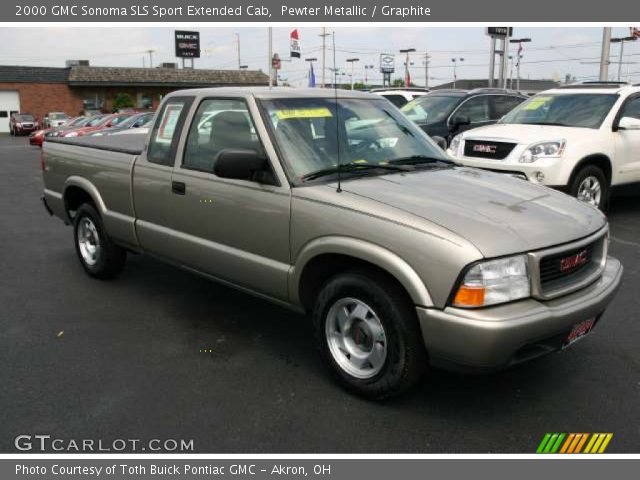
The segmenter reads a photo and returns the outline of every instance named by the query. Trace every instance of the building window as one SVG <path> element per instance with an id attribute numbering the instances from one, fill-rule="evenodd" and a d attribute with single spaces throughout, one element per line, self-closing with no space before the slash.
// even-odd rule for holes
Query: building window
<path id="1" fill-rule="evenodd" d="M 105 97 L 103 92 L 87 92 L 83 94 L 83 107 L 85 111 L 90 110 L 103 110 L 105 103 Z"/>
<path id="2" fill-rule="evenodd" d="M 151 109 L 153 105 L 153 100 L 151 95 L 147 93 L 140 92 L 139 94 L 138 92 L 137 98 L 138 108 L 143 109 Z"/>

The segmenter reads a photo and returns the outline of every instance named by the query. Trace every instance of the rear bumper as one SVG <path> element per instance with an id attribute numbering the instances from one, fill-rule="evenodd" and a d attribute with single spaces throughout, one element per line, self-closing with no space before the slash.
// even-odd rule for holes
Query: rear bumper
<path id="1" fill-rule="evenodd" d="M 532 298 L 486 309 L 468 310 L 450 307 L 441 310 L 418 307 L 417 311 L 424 342 L 433 364 L 454 369 L 497 370 L 560 349 L 563 340 L 575 324 L 590 318 L 599 318 L 615 295 L 620 284 L 623 268 L 618 260 L 608 257 L 603 275 L 597 281 L 582 290 L 553 300 L 541 302 Z"/>

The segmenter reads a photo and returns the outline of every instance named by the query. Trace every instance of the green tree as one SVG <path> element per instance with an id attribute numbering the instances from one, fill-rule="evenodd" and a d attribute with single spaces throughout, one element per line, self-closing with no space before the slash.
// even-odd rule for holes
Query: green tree
<path id="1" fill-rule="evenodd" d="M 134 101 L 128 93 L 118 93 L 115 97 L 113 103 L 113 109 L 117 111 L 118 110 L 126 108 L 131 108 L 135 106 Z"/>

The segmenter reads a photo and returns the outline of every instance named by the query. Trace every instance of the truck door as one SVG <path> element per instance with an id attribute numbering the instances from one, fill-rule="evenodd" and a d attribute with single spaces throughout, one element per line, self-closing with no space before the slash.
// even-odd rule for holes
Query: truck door
<path id="1" fill-rule="evenodd" d="M 171 185 L 171 177 L 181 134 L 189 108 L 193 101 L 193 97 L 173 97 L 164 103 L 159 113 L 151 133 L 146 151 L 134 164 L 133 179 L 133 200 L 136 217 L 136 233 L 140 244 L 144 250 L 167 259 L 174 259 L 176 253 L 171 243 L 173 236 L 168 228 L 170 221 L 170 205 L 173 200 Z"/>
<path id="2" fill-rule="evenodd" d="M 287 280 L 290 263 L 289 236 L 290 208 L 290 189 L 288 185 L 279 185 L 273 168 L 273 185 L 246 180 L 220 178 L 213 173 L 217 155 L 224 149 L 248 149 L 265 152 L 245 98 L 208 98 L 201 101 L 191 122 L 182 152 L 178 156 L 172 178 L 172 196 L 169 226 L 175 233 L 171 246 L 179 251 L 181 262 L 187 266 L 244 288 L 286 301 L 288 297 Z"/>
<path id="3" fill-rule="evenodd" d="M 620 128 L 615 132 L 616 140 L 616 150 L 617 160 L 614 164 L 618 174 L 618 182 L 623 183 L 640 182 L 640 129 L 631 128 L 627 129 Z M 624 118 L 632 119 L 636 124 L 640 124 L 640 93 L 632 96 L 622 105 L 621 110 L 617 116 L 616 125 Z"/>

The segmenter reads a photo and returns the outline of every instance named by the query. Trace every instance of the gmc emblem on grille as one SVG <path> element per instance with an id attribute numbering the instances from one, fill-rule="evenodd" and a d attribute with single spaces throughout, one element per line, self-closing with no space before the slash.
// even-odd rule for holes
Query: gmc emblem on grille
<path id="1" fill-rule="evenodd" d="M 587 249 L 586 249 L 576 254 L 565 258 L 560 260 L 560 270 L 564 273 L 574 269 L 587 263 L 588 257 L 588 253 Z"/>
<path id="2" fill-rule="evenodd" d="M 476 152 L 480 152 L 484 153 L 495 154 L 496 152 L 497 147 L 494 145 L 485 145 L 477 144 L 473 146 L 473 151 Z"/>

